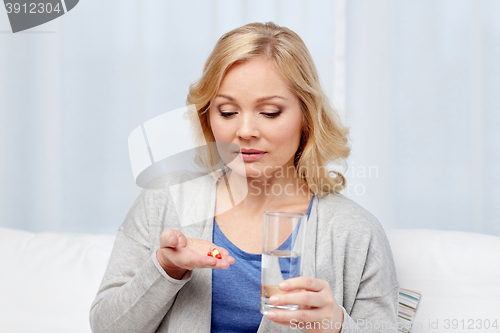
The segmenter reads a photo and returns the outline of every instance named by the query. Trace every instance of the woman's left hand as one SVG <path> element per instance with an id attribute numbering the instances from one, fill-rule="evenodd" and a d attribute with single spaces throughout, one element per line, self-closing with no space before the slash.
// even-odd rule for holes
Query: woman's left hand
<path id="1" fill-rule="evenodd" d="M 343 321 L 343 310 L 336 302 L 332 294 L 329 283 L 327 281 L 311 277 L 298 277 L 283 281 L 279 286 L 280 290 L 284 292 L 283 294 L 276 294 L 270 297 L 269 301 L 271 305 L 284 305 L 297 304 L 301 307 L 297 310 L 272 310 L 267 314 L 267 318 L 272 321 L 280 324 L 303 330 L 310 333 L 329 332 L 340 332 Z"/>

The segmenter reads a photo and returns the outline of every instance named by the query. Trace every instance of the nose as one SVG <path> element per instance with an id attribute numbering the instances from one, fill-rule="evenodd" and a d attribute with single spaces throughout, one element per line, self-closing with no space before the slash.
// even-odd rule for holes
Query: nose
<path id="1" fill-rule="evenodd" d="M 240 123 L 237 131 L 236 134 L 240 139 L 247 140 L 253 138 L 259 138 L 260 136 L 260 132 L 258 124 L 256 120 L 252 114 L 250 113 L 244 113 L 240 119 Z"/>

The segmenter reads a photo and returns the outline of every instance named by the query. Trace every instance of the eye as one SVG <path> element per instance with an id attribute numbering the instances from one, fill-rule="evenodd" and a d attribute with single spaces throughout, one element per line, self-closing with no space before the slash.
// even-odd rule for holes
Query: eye
<path id="1" fill-rule="evenodd" d="M 270 112 L 265 112 L 263 113 L 266 117 L 271 118 L 275 118 L 279 116 L 281 114 L 281 110 L 277 112 L 268 113 Z"/>
<path id="2" fill-rule="evenodd" d="M 220 109 L 219 112 L 220 116 L 224 117 L 225 118 L 229 118 L 233 116 L 233 115 L 237 113 L 235 112 L 222 112 Z"/>

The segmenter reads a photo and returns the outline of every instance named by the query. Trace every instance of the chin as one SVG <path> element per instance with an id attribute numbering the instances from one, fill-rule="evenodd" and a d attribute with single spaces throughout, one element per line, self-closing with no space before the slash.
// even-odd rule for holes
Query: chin
<path id="1" fill-rule="evenodd" d="M 236 168 L 232 168 L 232 172 L 238 175 L 239 176 L 249 178 L 257 178 L 263 173 L 259 170 L 257 170 L 248 166 L 243 166 L 245 167 Z"/>
<path id="2" fill-rule="evenodd" d="M 232 172 L 241 177 L 252 178 L 259 178 L 263 175 L 264 167 L 265 166 L 254 164 L 250 164 L 242 165 L 238 163 L 238 165 L 234 165 L 228 164 L 228 165 L 232 171 Z"/>

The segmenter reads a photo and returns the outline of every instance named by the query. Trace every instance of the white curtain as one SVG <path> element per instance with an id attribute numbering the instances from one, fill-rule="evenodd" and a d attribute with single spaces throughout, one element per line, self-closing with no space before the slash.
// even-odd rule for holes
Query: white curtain
<path id="1" fill-rule="evenodd" d="M 356 171 L 373 166 L 378 167 L 378 172 L 364 178 L 350 179 L 365 185 L 366 193 L 357 200 L 392 228 L 426 228 L 477 232 L 500 235 L 500 176 L 496 168 L 500 161 L 500 10 L 500 2 L 492 0 L 399 1 L 349 1 L 347 12 L 347 99 L 346 116 L 352 128 L 353 152 L 351 160 Z"/>
<path id="2" fill-rule="evenodd" d="M 351 128 L 352 153 L 347 172 L 349 187 L 343 192 L 373 213 L 386 228 L 428 228 L 470 231 L 500 235 L 500 179 L 495 170 L 500 161 L 500 20 L 500 2 L 493 0 L 384 1 L 380 0 L 266 1 L 195 1 L 81 0 L 73 10 L 60 18 L 24 32 L 12 34 L 6 13 L 0 11 L 0 226 L 35 230 L 104 233 L 114 233 L 140 190 L 134 183 L 128 155 L 127 138 L 132 130 L 149 119 L 184 105 L 189 84 L 198 78 L 210 50 L 222 34 L 245 23 L 272 21 L 296 31 L 305 41 L 316 63 L 324 89 Z"/>

